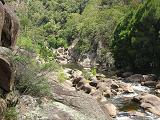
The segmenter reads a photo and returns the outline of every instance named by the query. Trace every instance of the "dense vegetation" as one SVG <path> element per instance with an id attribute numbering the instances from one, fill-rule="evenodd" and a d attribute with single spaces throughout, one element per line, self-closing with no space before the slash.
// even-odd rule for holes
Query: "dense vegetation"
<path id="1" fill-rule="evenodd" d="M 130 8 L 129 3 L 119 0 L 78 0 L 80 1 L 74 0 L 48 0 L 50 1 L 42 0 L 30 0 L 26 1 L 20 1 L 23 3 L 20 3 L 16 10 L 21 22 L 21 34 L 18 41 L 19 45 L 33 51 L 33 49 L 44 58 L 48 59 L 53 58 L 52 49 L 62 46 L 66 47 L 71 44 L 74 40 L 78 39 L 78 43 L 75 49 L 76 54 L 83 54 L 89 52 L 97 52 L 97 57 L 104 59 L 105 63 L 105 55 L 108 51 L 109 42 L 113 37 L 113 31 L 119 21 L 124 15 L 126 11 Z M 97 51 L 99 47 L 100 42 L 104 46 Z M 133 7 L 135 3 L 132 3 Z"/>
<path id="2" fill-rule="evenodd" d="M 64 31 L 63 30 L 67 21 L 68 14 L 75 13 L 81 14 L 84 8 L 87 1 L 87 0 L 76 1 L 74 0 L 34 0 L 28 1 L 30 0 L 27 1 L 20 1 L 23 3 L 20 3 L 16 10 L 17 10 L 17 15 L 19 16 L 21 25 L 21 34 L 18 40 L 18 44 L 21 46 L 31 50 L 38 53 L 42 57 L 48 60 L 48 59 L 53 57 L 52 50 L 52 48 L 57 48 L 61 46 L 67 47 L 67 41 L 64 36 Z"/>
<path id="3" fill-rule="evenodd" d="M 21 31 L 20 35 L 18 39 L 18 45 L 27 50 L 35 53 L 47 61 L 53 61 L 55 56 L 52 50 L 62 46 L 66 48 L 74 42 L 72 41 L 78 41 L 74 49 L 74 56 L 76 59 L 81 58 L 85 54 L 93 54 L 97 61 L 100 65 L 106 63 L 107 67 L 114 66 L 119 69 L 129 70 L 133 71 L 146 72 L 152 71 L 159 68 L 159 59 L 160 57 L 158 53 L 159 49 L 159 8 L 159 4 L 158 0 L 29 0 L 25 1 L 21 0 L 16 6 L 16 12 L 20 19 L 21 25 Z"/>
<path id="4" fill-rule="evenodd" d="M 112 45 L 114 55 L 116 62 L 116 66 L 119 68 L 129 69 L 134 71 L 149 72 L 159 69 L 160 65 L 160 53 L 159 55 L 160 47 L 160 40 L 159 36 L 160 24 L 160 9 L 159 11 L 160 5 L 160 1 L 158 0 L 147 0 L 144 4 L 140 5 L 138 9 L 132 11 L 126 16 L 122 22 L 120 22 L 116 28 L 114 35 L 114 39 Z"/>

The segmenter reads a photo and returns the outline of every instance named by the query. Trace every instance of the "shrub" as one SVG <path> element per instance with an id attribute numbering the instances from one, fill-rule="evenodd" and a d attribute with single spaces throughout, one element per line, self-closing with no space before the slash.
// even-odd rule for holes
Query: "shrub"
<path id="1" fill-rule="evenodd" d="M 88 80 L 89 80 L 93 75 L 91 71 L 86 69 L 85 71 L 85 68 L 82 72 L 85 79 Z"/>
<path id="2" fill-rule="evenodd" d="M 159 18 L 160 20 L 160 10 L 159 12 L 160 5 L 160 1 L 158 0 L 147 0 L 144 4 L 140 5 L 138 9 L 129 13 L 123 21 L 119 23 L 114 33 L 114 39 L 112 42 L 112 51 L 114 55 L 116 66 L 118 68 L 128 69 L 132 70 L 136 72 L 150 72 L 154 69 L 159 69 L 160 65 L 160 60 L 159 62 L 160 56 L 159 52 L 160 50 L 160 40 L 159 36 L 160 24 Z"/>
<path id="3" fill-rule="evenodd" d="M 17 56 L 13 56 L 13 60 L 15 65 L 16 65 L 16 89 L 19 90 L 21 94 L 29 94 L 35 96 L 41 97 L 42 96 L 50 96 L 50 86 L 45 76 L 48 72 L 52 71 L 58 68 L 56 63 L 52 62 L 54 63 L 49 62 L 41 65 L 36 63 L 35 60 L 32 59 L 23 55 L 15 55 Z"/>
<path id="4" fill-rule="evenodd" d="M 16 112 L 16 108 L 14 107 L 8 107 L 4 115 L 5 120 L 17 120 L 17 117 L 18 113 Z"/>
<path id="5" fill-rule="evenodd" d="M 58 70 L 57 74 L 57 78 L 61 84 L 62 83 L 66 80 L 67 80 L 67 78 L 64 72 L 63 68 L 62 68 Z"/>

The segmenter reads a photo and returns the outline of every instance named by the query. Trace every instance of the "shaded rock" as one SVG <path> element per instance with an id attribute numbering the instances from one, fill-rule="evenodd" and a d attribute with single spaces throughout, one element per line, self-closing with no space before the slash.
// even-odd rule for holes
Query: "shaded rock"
<path id="1" fill-rule="evenodd" d="M 129 77 L 134 74 L 131 72 L 125 72 L 123 73 L 122 73 L 121 77 L 126 78 L 127 77 Z"/>
<path id="2" fill-rule="evenodd" d="M 144 77 L 143 79 L 143 75 L 139 74 L 133 74 L 135 75 L 131 75 L 131 76 L 126 78 L 125 80 L 131 82 L 139 82 L 143 81 Z"/>
<path id="3" fill-rule="evenodd" d="M 140 83 L 145 86 L 156 86 L 157 82 L 153 81 L 147 81 Z"/>
<path id="4" fill-rule="evenodd" d="M 79 81 L 83 79 L 82 77 L 76 77 L 78 78 L 74 78 L 72 82 L 73 85 L 75 85 L 79 83 Z"/>
<path id="5" fill-rule="evenodd" d="M 82 90 L 85 84 L 85 81 L 84 80 L 80 80 L 76 86 L 76 88 L 75 86 L 76 90 Z"/>
<path id="6" fill-rule="evenodd" d="M 1 40 L 3 48 L 4 47 L 5 47 L 9 48 L 14 49 L 16 42 L 17 35 L 19 30 L 19 22 L 17 18 L 16 14 L 13 13 L 13 12 L 8 5 L 5 4 L 4 6 L 5 12 L 5 18 L 3 27 L 2 32 Z"/>
<path id="7" fill-rule="evenodd" d="M 64 54 L 64 50 L 65 52 L 64 48 L 60 47 L 57 49 L 57 54 L 61 55 Z"/>
<path id="8" fill-rule="evenodd" d="M 156 89 L 160 89 L 160 84 L 159 82 L 156 86 Z"/>
<path id="9" fill-rule="evenodd" d="M 107 98 L 110 98 L 113 94 L 109 88 L 107 91 L 103 92 L 103 96 Z"/>
<path id="10" fill-rule="evenodd" d="M 90 82 L 89 83 L 90 85 L 94 87 L 98 87 L 97 86 L 99 82 L 98 80 L 94 79 Z"/>
<path id="11" fill-rule="evenodd" d="M 120 94 L 124 92 L 122 88 L 118 88 L 117 90 L 117 94 Z"/>
<path id="12" fill-rule="evenodd" d="M 91 60 L 87 55 L 85 59 L 83 59 L 83 61 L 78 60 L 80 61 L 79 64 L 84 67 L 89 68 L 91 67 Z"/>
<path id="13" fill-rule="evenodd" d="M 150 74 L 146 75 L 143 75 L 143 79 L 144 77 L 143 81 L 155 81 L 159 78 L 154 74 Z"/>
<path id="14" fill-rule="evenodd" d="M 111 89 L 112 94 L 117 95 L 118 94 L 116 90 Z"/>
<path id="15" fill-rule="evenodd" d="M 112 89 L 116 89 L 119 88 L 119 85 L 112 81 L 111 87 Z"/>
<path id="16" fill-rule="evenodd" d="M 9 57 L 11 55 L 11 51 L 9 49 L 2 47 L 0 47 L 0 87 L 4 90 L 8 92 L 12 90 L 14 82 L 14 71 L 13 66 Z"/>
<path id="17" fill-rule="evenodd" d="M 148 94 L 149 93 L 144 93 L 142 94 L 137 96 L 133 98 L 133 100 L 141 103 L 141 105 L 140 106 L 146 110 L 150 112 L 160 116 L 160 98 L 154 95 Z"/>
<path id="18" fill-rule="evenodd" d="M 117 108 L 115 107 L 116 106 L 110 103 L 106 104 L 104 106 L 107 110 L 110 116 L 114 118 L 115 116 L 116 118 L 117 112 Z"/>
<path id="19" fill-rule="evenodd" d="M 114 94 L 111 92 L 111 88 L 107 86 L 102 86 L 98 89 L 102 92 L 103 96 L 106 96 L 104 97 L 109 98 Z M 104 83 L 103 85 L 105 85 Z"/>
<path id="20" fill-rule="evenodd" d="M 89 94 L 91 92 L 92 88 L 89 84 L 84 84 L 84 85 L 81 90 L 82 90 L 86 93 Z"/>
<path id="21" fill-rule="evenodd" d="M 3 4 L 5 4 L 4 0 L 0 0 L 2 3 Z"/>
<path id="22" fill-rule="evenodd" d="M 60 55 L 56 57 L 58 60 L 59 61 L 65 61 L 65 59 L 63 55 Z"/>

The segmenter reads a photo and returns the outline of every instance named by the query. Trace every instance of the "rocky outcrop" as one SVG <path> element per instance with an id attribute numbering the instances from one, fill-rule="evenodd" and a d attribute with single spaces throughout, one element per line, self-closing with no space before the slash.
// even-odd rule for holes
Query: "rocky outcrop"
<path id="1" fill-rule="evenodd" d="M 17 35 L 19 28 L 19 24 L 18 20 L 16 16 L 9 7 L 9 6 L 5 4 L 4 6 L 5 14 L 5 18 L 3 27 L 2 32 L 1 40 L 3 48 L 4 47 L 5 47 L 13 49 L 15 46 Z"/>
<path id="2" fill-rule="evenodd" d="M 10 49 L 2 47 L 0 47 L 0 87 L 4 90 L 8 92 L 12 90 L 13 85 L 14 81 L 14 69 L 12 64 L 11 61 L 10 57 L 11 53 Z"/>
<path id="3" fill-rule="evenodd" d="M 53 96 L 54 100 L 64 104 L 70 107 L 74 108 L 74 110 L 78 111 L 82 114 L 86 116 L 86 119 L 83 120 L 110 120 L 109 116 L 106 110 L 101 107 L 100 103 L 99 103 L 94 99 L 93 98 L 93 97 L 88 95 L 81 92 L 69 91 L 56 83 L 55 81 L 53 84 L 52 82 L 53 88 L 52 86 L 53 90 L 53 94 L 54 92 Z"/>
<path id="4" fill-rule="evenodd" d="M 73 90 L 67 89 L 67 87 L 62 85 L 58 82 L 56 80 L 53 76 L 54 73 L 50 73 L 47 77 L 50 83 L 51 87 L 52 95 L 51 99 L 45 98 L 37 99 L 39 98 L 34 98 L 30 96 L 21 96 L 19 104 L 16 106 L 18 114 L 18 120 L 28 119 L 33 120 L 37 119 L 60 120 L 111 120 L 111 119 L 108 114 L 106 109 L 102 107 L 100 103 L 99 103 L 91 96 L 87 94 Z"/>
<path id="5" fill-rule="evenodd" d="M 10 99 L 11 101 L 13 100 L 11 97 L 11 99 L 7 97 L 12 90 L 13 90 L 14 80 L 14 72 L 15 74 L 14 66 L 12 62 L 12 57 L 11 59 L 12 53 L 11 49 L 12 50 L 14 49 L 19 28 L 19 24 L 18 20 L 16 16 L 11 10 L 4 2 L 5 1 L 1 0 L 0 3 L 0 89 L 2 89 L 2 91 L 1 95 L 3 94 L 4 99 L 0 98 L 0 119 L 3 119 L 3 114 L 5 111 L 7 107 L 10 103 Z M 7 94 L 4 94 L 5 93 Z"/>
<path id="6" fill-rule="evenodd" d="M 1 1 L 0 4 L 0 23 L 1 21 L 0 28 L 0 62 L 0 87 L 4 90 L 8 92 L 12 90 L 13 83 L 14 77 L 14 70 L 12 62 L 10 56 L 11 58 L 11 53 L 12 53 L 9 49 L 13 50 L 14 46 L 15 48 L 16 39 L 18 32 L 19 28 L 19 24 L 18 20 L 16 16 L 9 7 L 3 2 L 5 1 Z"/>

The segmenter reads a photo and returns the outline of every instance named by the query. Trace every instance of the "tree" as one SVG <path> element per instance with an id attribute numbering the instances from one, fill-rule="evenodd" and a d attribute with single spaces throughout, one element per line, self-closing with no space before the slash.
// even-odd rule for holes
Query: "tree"
<path id="1" fill-rule="evenodd" d="M 138 71 L 145 72 L 151 71 L 160 67 L 160 55 L 158 52 L 160 49 L 160 40 L 159 36 L 160 24 L 160 10 L 159 12 L 160 5 L 160 1 L 156 0 L 147 0 L 145 3 L 139 6 L 138 10 L 130 12 L 122 22 L 120 22 L 116 29 L 114 33 L 114 39 L 111 46 L 112 50 L 116 63 L 117 68 L 121 68 L 125 69 L 128 68 L 134 71 Z"/>

